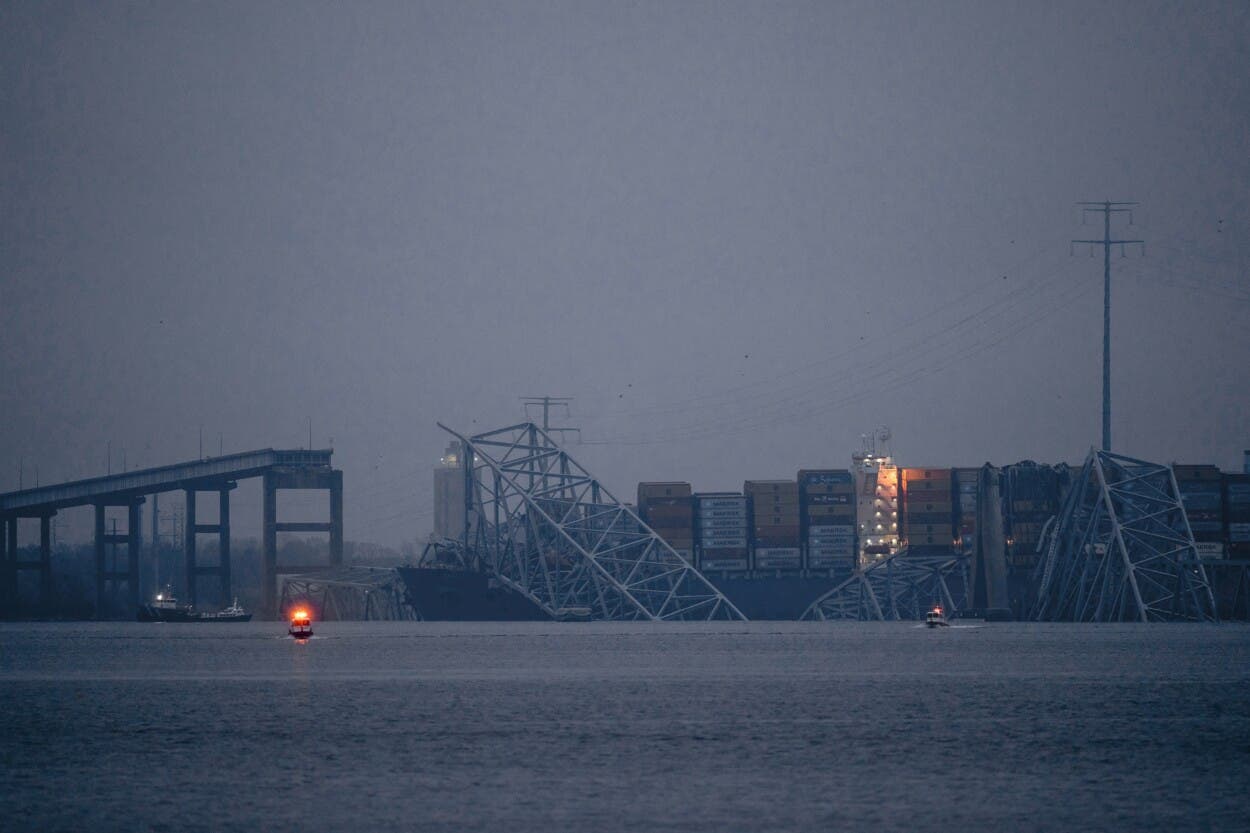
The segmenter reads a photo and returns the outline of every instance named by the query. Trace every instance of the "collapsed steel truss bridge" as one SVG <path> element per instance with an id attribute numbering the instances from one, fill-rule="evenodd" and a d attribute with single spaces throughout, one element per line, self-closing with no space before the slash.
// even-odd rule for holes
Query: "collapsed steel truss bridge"
<path id="1" fill-rule="evenodd" d="M 1101 451 L 1091 451 L 1044 541 L 1044 556 L 1038 566 L 1038 596 L 1031 618 L 1042 621 L 1111 622 L 1120 621 L 1216 621 L 1217 613 L 1212 588 L 1199 556 L 1171 467 Z"/>
<path id="2" fill-rule="evenodd" d="M 394 568 L 353 566 L 284 577 L 279 610 L 286 612 L 296 605 L 310 604 L 319 620 L 416 620 L 416 611 L 408 604 L 404 583 Z"/>
<path id="3" fill-rule="evenodd" d="M 532 423 L 524 423 L 467 438 L 439 424 L 462 443 L 462 466 L 465 479 L 465 525 L 462 545 L 482 569 L 523 595 L 555 619 L 650 620 L 745 620 L 745 616 L 719 591 L 553 441 L 547 433 Z"/>
<path id="4" fill-rule="evenodd" d="M 940 604 L 950 614 L 966 608 L 968 601 L 968 574 L 971 558 L 951 551 L 925 552 L 903 549 L 857 572 L 812 603 L 800 618 L 809 621 L 880 621 L 921 620 L 933 605 Z"/>

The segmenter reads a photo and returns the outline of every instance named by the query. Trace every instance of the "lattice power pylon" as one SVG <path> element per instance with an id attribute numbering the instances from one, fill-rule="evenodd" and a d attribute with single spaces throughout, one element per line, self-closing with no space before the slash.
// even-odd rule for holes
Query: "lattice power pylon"
<path id="1" fill-rule="evenodd" d="M 1217 615 L 1212 589 L 1198 553 L 1171 467 L 1101 451 L 1091 451 L 1044 542 L 1044 556 L 1038 566 L 1038 599 L 1031 618 L 1041 621 L 1112 622 L 1120 621 L 1216 621 Z"/>
<path id="2" fill-rule="evenodd" d="M 539 606 L 554 619 L 645 620 L 745 620 L 745 616 L 706 579 L 554 442 L 548 434 L 530 422 L 466 438 L 440 425 L 463 443 L 462 464 L 466 481 L 466 521 L 463 546 L 480 567 Z"/>
<path id="3" fill-rule="evenodd" d="M 800 618 L 809 621 L 890 621 L 923 619 L 928 610 L 939 603 L 949 615 L 967 607 L 969 556 L 951 552 L 915 553 L 904 549 L 856 573 L 812 603 Z"/>

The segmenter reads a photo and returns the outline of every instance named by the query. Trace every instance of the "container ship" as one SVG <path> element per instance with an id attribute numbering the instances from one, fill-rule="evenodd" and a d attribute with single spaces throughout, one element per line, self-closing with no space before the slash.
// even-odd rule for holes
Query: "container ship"
<path id="1" fill-rule="evenodd" d="M 969 607 L 994 618 L 1021 618 L 1029 608 L 1046 525 L 1060 510 L 1081 466 L 1023 461 L 1010 465 L 955 468 L 897 467 L 889 456 L 867 452 L 853 455 L 851 468 L 801 469 L 792 480 L 745 480 L 740 491 L 695 491 L 689 482 L 639 482 L 635 510 L 641 520 L 718 589 L 750 620 L 797 620 L 813 601 L 873 562 L 899 551 L 960 554 L 969 557 Z M 433 620 L 540 620 L 552 618 L 528 598 L 460 560 L 431 558 L 418 567 L 400 568 L 412 603 L 423 618 Z M 1224 473 L 1213 465 L 1176 465 L 1172 467 L 1201 558 L 1217 568 L 1226 559 L 1250 560 L 1250 473 Z M 1245 605 L 1243 588 L 1234 588 L 1219 601 L 1226 614 Z"/>

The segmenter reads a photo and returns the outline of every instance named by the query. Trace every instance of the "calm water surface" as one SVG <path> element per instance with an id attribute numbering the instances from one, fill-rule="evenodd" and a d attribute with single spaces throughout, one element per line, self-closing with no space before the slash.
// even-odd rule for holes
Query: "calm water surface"
<path id="1" fill-rule="evenodd" d="M 595 831 L 942 830 L 1250 830 L 1250 627 L 999 625 L 931 632 L 908 624 L 841 625 L 792 623 L 743 625 L 323 623 L 307 645 L 285 638 L 282 623 L 222 624 L 0 624 L 0 830 L 282 830 Z"/>

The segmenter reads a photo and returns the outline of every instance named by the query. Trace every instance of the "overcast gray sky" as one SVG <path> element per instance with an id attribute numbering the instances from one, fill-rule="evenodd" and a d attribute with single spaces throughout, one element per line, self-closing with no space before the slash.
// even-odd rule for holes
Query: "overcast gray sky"
<path id="1" fill-rule="evenodd" d="M 103 474 L 110 440 L 115 468 L 194 458 L 202 425 L 207 452 L 307 445 L 332 445 L 346 480 L 347 537 L 394 544 L 430 530 L 431 467 L 446 443 L 435 420 L 472 432 L 521 420 L 521 394 L 573 395 L 573 420 L 588 443 L 572 452 L 622 497 L 641 479 L 690 479 L 697 489 L 739 488 L 744 478 L 791 477 L 799 467 L 846 465 L 863 432 L 889 425 L 901 464 L 938 466 L 1081 459 L 1100 434 L 1101 260 L 1067 241 L 1102 232 L 1081 222 L 1076 200 L 1140 200 L 1134 226 L 1115 230 L 1148 243 L 1114 259 L 1114 447 L 1142 457 L 1240 467 L 1250 403 L 1250 4 L 1229 3 L 870 3 L 7 3 L 0 12 L 0 438 L 0 490 L 17 488 L 19 464 L 45 482 Z M 236 506 L 236 529 L 255 533 L 260 506 Z"/>

